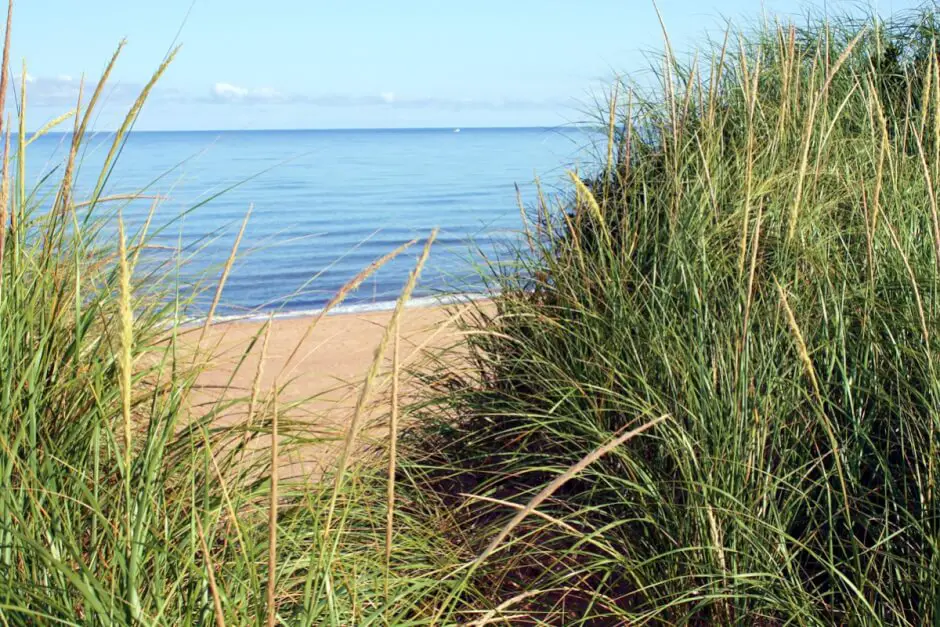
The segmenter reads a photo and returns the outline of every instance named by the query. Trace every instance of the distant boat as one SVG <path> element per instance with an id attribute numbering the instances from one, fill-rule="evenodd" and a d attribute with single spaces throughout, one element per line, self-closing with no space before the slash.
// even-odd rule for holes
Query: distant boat
<path id="1" fill-rule="evenodd" d="M 460 128 L 456 128 L 452 131 L 455 133 L 457 133 L 461 132 L 461 130 Z"/>

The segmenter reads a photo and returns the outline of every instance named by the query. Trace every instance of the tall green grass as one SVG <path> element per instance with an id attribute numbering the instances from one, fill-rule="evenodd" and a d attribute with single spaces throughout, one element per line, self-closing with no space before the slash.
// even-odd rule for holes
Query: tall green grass
<path id="1" fill-rule="evenodd" d="M 76 196 L 85 136 L 117 53 L 88 99 L 75 107 L 71 143 L 50 197 L 26 180 L 25 83 L 20 87 L 19 134 L 3 157 L 0 210 L 0 620 L 5 624 L 179 625 L 710 624 L 933 624 L 940 620 L 940 507 L 937 495 L 940 393 L 935 365 L 940 331 L 940 74 L 933 11 L 889 21 L 819 21 L 737 33 L 681 63 L 668 44 L 655 69 L 659 84 L 616 84 L 603 117 L 607 142 L 590 177 L 573 175 L 570 196 L 537 198 L 518 257 L 490 277 L 501 294 L 475 313 L 460 351 L 433 363 L 418 401 L 399 407 L 398 319 L 430 249 L 427 241 L 364 381 L 335 469 L 316 483 L 279 476 L 280 461 L 311 441 L 309 426 L 292 417 L 303 401 L 280 402 L 287 380 L 263 390 L 260 368 L 250 389 L 194 408 L 192 391 L 211 354 L 185 350 L 184 333 L 204 338 L 212 317 L 191 330 L 177 324 L 197 295 L 178 286 L 179 262 L 143 264 L 156 225 L 127 231 L 119 210 L 140 196 L 109 196 L 108 180 L 128 135 L 167 59 L 126 116 L 88 198 Z M 389 343 L 394 347 L 389 448 L 362 455 L 365 417 Z M 366 269 L 329 303 L 334 306 L 381 264 L 409 247 L 408 243 Z M 269 322 L 244 351 L 266 351 L 272 331 Z M 221 268 L 213 303 L 222 295 L 230 263 Z M 6 46 L 1 77 L 10 75 Z"/>
<path id="2" fill-rule="evenodd" d="M 506 624 L 852 624 L 925 625 L 940 622 L 940 382 L 937 359 L 940 344 L 940 59 L 932 10 L 887 21 L 811 21 L 802 27 L 773 23 L 755 31 L 729 31 L 723 42 L 681 60 L 668 45 L 653 65 L 658 83 L 615 84 L 602 120 L 609 141 L 589 179 L 575 176 L 569 198 L 537 200 L 518 259 L 495 269 L 496 305 L 480 309 L 467 337 L 471 364 L 435 378 L 403 443 L 399 472 L 454 516 L 449 536 L 483 557 L 466 580 L 491 593 L 489 620 Z M 665 421 L 596 458 L 591 454 L 624 432 L 665 415 Z M 521 509 L 541 491 L 538 508 Z"/>
<path id="3" fill-rule="evenodd" d="M 205 405 L 193 406 L 198 376 L 214 357 L 206 347 L 212 310 L 201 327 L 180 326 L 203 287 L 188 291 L 179 285 L 181 250 L 174 256 L 151 245 L 154 232 L 169 225 L 147 222 L 137 230 L 126 230 L 121 211 L 144 194 L 109 194 L 109 178 L 149 93 L 173 58 L 168 56 L 142 92 L 113 138 L 100 172 L 83 171 L 84 140 L 121 48 L 71 115 L 53 121 L 40 134 L 70 119 L 73 126 L 67 159 L 34 188 L 24 173 L 32 135 L 24 134 L 27 84 L 19 86 L 19 135 L 11 148 L 8 120 L 0 192 L 0 622 L 5 625 L 81 624 L 86 625 L 347 625 L 427 623 L 449 588 L 442 584 L 459 557 L 425 520 L 403 510 L 394 517 L 394 537 L 387 529 L 385 474 L 347 462 L 359 448 L 360 410 L 347 436 L 343 461 L 332 481 L 312 482 L 279 476 L 281 465 L 297 447 L 315 445 L 316 426 L 294 418 L 302 401 L 278 402 L 290 380 L 262 389 L 260 367 L 249 392 L 223 390 Z M 363 390 L 360 406 L 369 403 L 369 392 L 402 309 L 398 308 Z M 394 250 L 358 275 L 329 303 L 330 308 L 385 262 L 415 242 Z M 7 88 L 10 23 L 0 73 L 0 111 Z M 244 352 L 267 349 L 271 324 L 261 327 Z M 218 304 L 232 260 L 220 268 L 211 310 Z M 406 301 L 430 249 L 430 239 L 400 303 Z M 78 192 L 77 178 L 96 182 L 86 197 Z M 233 259 L 249 218 L 247 214 L 231 248 Z"/>

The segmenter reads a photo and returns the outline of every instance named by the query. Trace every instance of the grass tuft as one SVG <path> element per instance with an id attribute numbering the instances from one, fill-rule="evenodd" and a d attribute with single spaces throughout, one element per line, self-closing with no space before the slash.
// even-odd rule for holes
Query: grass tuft
<path id="1" fill-rule="evenodd" d="M 778 22 L 739 32 L 680 61 L 665 36 L 664 52 L 651 64 L 657 83 L 622 81 L 597 117 L 598 133 L 608 136 L 591 176 L 572 174 L 572 191 L 553 202 L 539 193 L 513 262 L 496 266 L 494 305 L 480 307 L 464 331 L 470 364 L 455 366 L 408 411 L 414 419 L 399 443 L 397 484 L 407 485 L 452 514 L 445 533 L 451 542 L 486 557 L 464 581 L 490 594 L 477 615 L 514 624 L 860 624 L 923 625 L 940 621 L 940 504 L 936 494 L 940 390 L 935 361 L 939 322 L 936 190 L 940 167 L 940 114 L 936 10 L 928 9 L 891 18 L 807 20 L 803 26 Z M 671 419 L 614 449 L 601 448 L 630 425 L 666 415 Z M 455 588 L 448 607 L 465 612 L 475 603 Z M 599 449 L 608 453 L 582 468 L 576 465 Z"/>

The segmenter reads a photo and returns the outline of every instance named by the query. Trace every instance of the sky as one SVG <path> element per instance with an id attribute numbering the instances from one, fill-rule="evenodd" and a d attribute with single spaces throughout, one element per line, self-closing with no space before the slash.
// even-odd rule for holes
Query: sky
<path id="1" fill-rule="evenodd" d="M 36 128 L 74 106 L 80 77 L 94 84 L 120 40 L 127 39 L 110 81 L 96 126 L 100 131 L 113 128 L 175 42 L 183 46 L 154 91 L 137 124 L 139 130 L 177 130 L 522 126 L 553 126 L 584 121 L 592 100 L 618 74 L 641 74 L 648 66 L 648 53 L 662 48 L 662 34 L 652 0 L 265 0 L 18 0 L 14 10 L 12 57 L 15 67 L 27 61 L 27 127 Z M 801 16 L 809 7 L 834 12 L 872 7 L 885 14 L 913 7 L 917 0 L 818 0 L 657 0 L 674 48 L 687 51 L 706 36 L 719 37 L 728 17 L 740 25 L 764 15 Z"/>

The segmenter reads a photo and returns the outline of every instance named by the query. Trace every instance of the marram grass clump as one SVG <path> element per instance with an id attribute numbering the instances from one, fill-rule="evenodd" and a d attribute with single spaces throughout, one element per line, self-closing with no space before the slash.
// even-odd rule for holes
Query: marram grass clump
<path id="1" fill-rule="evenodd" d="M 615 84 L 604 119 L 609 146 L 592 178 L 575 177 L 571 198 L 554 203 L 539 197 L 517 260 L 497 271 L 495 311 L 483 308 L 467 336 L 472 366 L 454 370 L 446 388 L 430 389 L 400 472 L 455 513 L 453 534 L 480 552 L 535 494 L 617 435 L 666 415 L 662 423 L 600 456 L 553 491 L 472 574 L 478 588 L 492 591 L 496 619 L 519 624 L 852 624 L 927 625 L 940 620 L 940 281 L 940 58 L 933 10 L 889 20 L 811 22 L 802 27 L 780 23 L 752 33 L 729 30 L 724 41 L 681 62 L 668 45 L 654 68 L 659 84 Z"/>
<path id="2" fill-rule="evenodd" d="M 28 83 L 19 86 L 19 133 L 11 138 L 9 120 L 0 127 L 5 135 L 0 191 L 0 623 L 7 625 L 309 625 L 428 624 L 451 589 L 448 576 L 460 560 L 424 518 L 387 510 L 387 504 L 416 503 L 413 496 L 390 497 L 383 471 L 345 462 L 334 474 L 335 482 L 279 478 L 280 466 L 300 447 L 316 443 L 317 426 L 295 419 L 303 398 L 278 403 L 288 381 L 263 390 L 260 367 L 249 391 L 223 390 L 196 405 L 199 374 L 212 362 L 211 346 L 203 342 L 233 263 L 221 267 L 211 307 L 201 326 L 185 325 L 206 282 L 189 291 L 179 286 L 180 262 L 190 252 L 151 245 L 153 234 L 174 224 L 156 224 L 156 202 L 142 225 L 124 224 L 122 209 L 153 195 L 151 190 L 112 194 L 109 178 L 150 92 L 173 58 L 165 59 L 115 132 L 100 172 L 82 171 L 86 137 L 121 47 L 99 79 L 84 89 L 75 109 L 30 135 L 24 132 Z M 29 143 L 67 121 L 71 126 L 65 160 L 34 187 L 25 175 Z M 328 303 L 329 310 L 382 265 L 416 242 L 409 242 L 368 266 Z M 0 80 L 0 112 L 9 77 L 10 1 Z M 266 350 L 272 329 L 269 321 L 243 350 Z M 231 249 L 235 257 L 248 220 L 247 213 Z M 349 429 L 347 450 L 358 447 L 356 429 Z M 420 270 L 420 264 L 400 301 L 406 301 Z M 384 344 L 377 352 L 374 372 L 384 359 Z M 431 252 L 429 239 L 420 262 Z"/>

